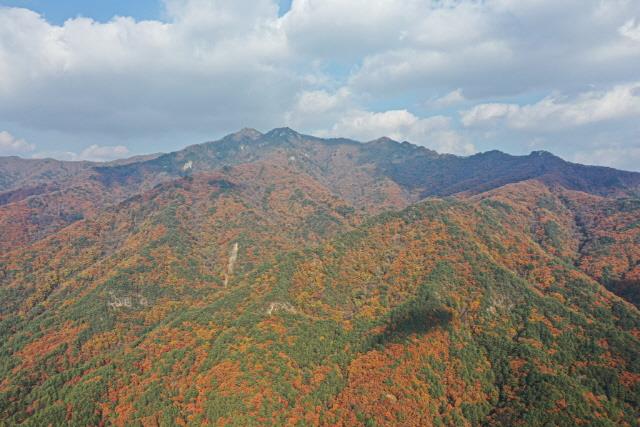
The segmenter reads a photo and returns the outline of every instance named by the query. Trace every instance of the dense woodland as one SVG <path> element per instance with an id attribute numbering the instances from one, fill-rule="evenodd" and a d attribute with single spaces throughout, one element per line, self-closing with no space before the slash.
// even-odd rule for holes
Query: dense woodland
<path id="1" fill-rule="evenodd" d="M 30 176 L 21 165 L 2 166 L 0 228 L 0 425 L 144 426 L 169 425 L 515 426 L 581 425 L 596 426 L 639 425 L 640 408 L 640 174 L 573 165 L 543 152 L 515 158 L 494 152 L 463 159 L 384 139 L 362 146 L 349 140 L 319 140 L 280 128 L 264 135 L 248 129 L 219 141 L 139 162 L 114 165 L 76 164 L 49 165 L 46 176 Z"/>

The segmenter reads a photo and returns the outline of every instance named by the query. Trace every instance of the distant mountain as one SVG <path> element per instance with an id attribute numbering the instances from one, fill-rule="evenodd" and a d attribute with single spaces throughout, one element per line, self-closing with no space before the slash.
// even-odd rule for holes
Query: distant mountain
<path id="1" fill-rule="evenodd" d="M 359 171 L 368 170 L 373 177 L 390 179 L 407 191 L 417 191 L 420 197 L 435 195 L 449 195 L 464 191 L 478 193 L 510 183 L 537 178 L 549 184 L 557 184 L 566 188 L 603 195 L 637 193 L 640 189 L 640 173 L 620 171 L 605 167 L 585 166 L 567 162 L 547 152 L 538 151 L 526 156 L 512 156 L 495 150 L 467 157 L 439 154 L 431 150 L 405 142 L 400 143 L 385 137 L 365 144 L 346 139 L 323 139 L 300 134 L 288 128 L 279 128 L 263 134 L 251 129 L 246 129 L 217 141 L 193 146 L 149 161 L 112 168 L 99 167 L 100 178 L 105 184 L 144 182 L 151 173 L 166 176 L 178 176 L 186 172 L 185 165 L 190 164 L 189 172 L 210 170 L 265 158 L 276 153 L 286 153 L 303 168 L 308 169 L 318 175 L 330 175 L 338 164 L 347 165 Z"/>
<path id="2" fill-rule="evenodd" d="M 108 162 L 104 162 L 105 165 L 115 166 L 119 166 L 129 164 L 152 160 L 164 154 L 165 153 L 154 153 L 150 154 L 138 155 L 127 158 L 113 160 Z"/>
<path id="3" fill-rule="evenodd" d="M 111 164 L 0 158 L 0 381 L 0 425 L 320 425 L 387 426 L 636 425 L 640 413 L 640 174 L 570 163 L 543 151 L 517 157 L 494 151 L 466 157 L 439 154 L 425 148 L 385 138 L 365 143 L 344 139 L 320 139 L 283 128 L 263 134 L 248 128 L 217 141 L 191 146 L 177 152 Z"/>
<path id="4" fill-rule="evenodd" d="M 35 187 L 42 184 L 49 184 L 56 182 L 64 181 L 72 178 L 92 167 L 91 162 L 72 162 L 60 161 L 52 159 L 24 159 L 13 156 L 11 157 L 0 157 L 0 191 L 4 192 L 27 187 L 28 188 Z"/>
<path id="5" fill-rule="evenodd" d="M 495 151 L 464 157 L 445 155 L 405 142 L 401 143 L 385 138 L 365 143 L 340 138 L 324 139 L 300 134 L 288 128 L 279 128 L 264 134 L 252 129 L 245 129 L 216 141 L 192 146 L 173 153 L 132 159 L 108 164 L 84 162 L 63 162 L 52 160 L 25 160 L 13 157 L 0 159 L 0 207 L 4 212 L 0 217 L 0 235 L 7 226 L 13 229 L 10 234 L 20 242 L 32 242 L 79 219 L 90 216 L 104 207 L 117 203 L 135 194 L 176 178 L 240 164 L 284 156 L 288 162 L 321 182 L 356 207 L 373 212 L 405 206 L 429 196 L 443 196 L 461 193 L 475 194 L 511 183 L 537 178 L 546 184 L 601 195 L 637 195 L 640 191 L 640 173 L 619 171 L 611 168 L 584 166 L 567 162 L 546 152 L 534 152 L 527 156 L 513 156 Z M 8 203 L 18 204 L 20 208 L 4 208 Z M 22 231 L 16 229 L 15 224 L 23 224 Z"/>

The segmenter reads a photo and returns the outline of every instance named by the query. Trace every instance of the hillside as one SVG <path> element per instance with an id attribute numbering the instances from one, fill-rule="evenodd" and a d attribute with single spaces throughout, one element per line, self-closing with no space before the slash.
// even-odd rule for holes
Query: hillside
<path id="1" fill-rule="evenodd" d="M 445 156 L 411 144 L 383 138 L 369 143 L 304 136 L 284 127 L 264 134 L 247 129 L 217 141 L 126 164 L 48 163 L 49 174 L 35 173 L 20 160 L 2 160 L 5 190 L 0 199 L 0 425 L 406 425 L 541 425 L 637 426 L 640 415 L 640 198 L 640 174 L 572 164 L 545 152 L 516 157 L 493 151 L 468 157 Z"/>
<path id="2" fill-rule="evenodd" d="M 638 306 L 640 301 L 640 199 L 625 197 L 617 198 L 608 198 L 558 187 L 550 188 L 538 181 L 524 181 L 516 184 L 511 184 L 474 197 L 474 200 L 500 203 L 511 209 L 514 221 L 520 221 L 522 231 L 529 230 L 533 233 L 535 240 L 549 252 L 576 266 L 614 292 Z"/>
<path id="3" fill-rule="evenodd" d="M 24 244 L 36 241 L 80 219 L 93 216 L 97 212 L 162 183 L 188 175 L 212 171 L 225 167 L 267 159 L 276 156 L 286 156 L 289 162 L 324 184 L 338 196 L 355 206 L 374 213 L 406 206 L 429 196 L 445 196 L 463 192 L 475 194 L 512 183 L 536 178 L 549 185 L 606 196 L 638 195 L 640 191 L 640 173 L 625 172 L 603 167 L 591 167 L 569 163 L 546 152 L 534 152 L 527 156 L 512 156 L 494 151 L 467 157 L 440 155 L 430 150 L 405 142 L 399 143 L 384 137 L 364 144 L 346 139 L 323 139 L 300 134 L 288 128 L 280 128 L 264 134 L 252 129 L 245 129 L 216 141 L 192 146 L 174 153 L 133 158 L 126 161 L 103 164 L 84 162 L 60 162 L 49 159 L 44 160 L 0 159 L 0 237 L 0 249 L 10 248 L 9 241 Z"/>

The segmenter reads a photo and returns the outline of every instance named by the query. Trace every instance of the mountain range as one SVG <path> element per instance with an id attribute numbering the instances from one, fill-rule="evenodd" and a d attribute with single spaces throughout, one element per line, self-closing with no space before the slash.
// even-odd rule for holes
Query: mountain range
<path id="1" fill-rule="evenodd" d="M 179 151 L 105 163 L 0 157 L 0 425 L 421 425 L 596 425 L 638 425 L 640 408 L 640 173 L 570 163 L 545 151 L 518 157 L 495 151 L 460 157 L 385 138 L 365 143 L 342 138 L 322 139 L 281 127 L 263 134 L 251 128 Z"/>

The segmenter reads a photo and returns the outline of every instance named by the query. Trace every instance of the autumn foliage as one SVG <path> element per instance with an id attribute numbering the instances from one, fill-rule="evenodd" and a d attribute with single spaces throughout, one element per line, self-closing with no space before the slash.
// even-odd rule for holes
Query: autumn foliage
<path id="1" fill-rule="evenodd" d="M 421 201 L 423 189 L 403 187 L 404 171 L 378 176 L 371 166 L 352 159 L 363 154 L 349 144 L 316 145 L 304 152 L 298 145 L 282 146 L 256 158 L 234 146 L 252 143 L 257 136 L 237 135 L 229 141 L 236 165 L 211 164 L 209 169 L 172 177 L 174 164 L 160 158 L 139 167 L 169 173 L 151 185 L 144 172 L 129 165 L 117 166 L 120 174 L 89 181 L 98 198 L 84 205 L 70 193 L 56 196 L 59 203 L 71 203 L 84 218 L 40 227 L 33 224 L 1 237 L 0 272 L 0 425 L 229 425 L 425 426 L 526 425 L 637 425 L 640 414 L 640 313 L 636 307 L 640 274 L 640 202 L 631 195 L 584 191 L 544 179 L 527 179 L 494 186 Z M 0 230 L 13 229 L 9 224 L 52 209 L 28 207 L 35 196 L 16 196 L 0 210 Z M 178 166 L 188 159 L 215 158 L 207 146 L 176 154 Z M 110 185 L 123 197 L 102 198 Z M 228 261 L 237 243 L 237 257 L 231 270 Z M 383 140 L 375 150 L 393 149 Z"/>

